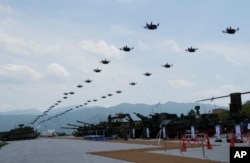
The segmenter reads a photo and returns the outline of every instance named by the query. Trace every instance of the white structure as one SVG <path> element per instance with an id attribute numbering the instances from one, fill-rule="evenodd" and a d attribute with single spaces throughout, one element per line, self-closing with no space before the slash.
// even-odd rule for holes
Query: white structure
<path id="1" fill-rule="evenodd" d="M 51 130 L 43 131 L 41 132 L 40 136 L 43 137 L 52 137 L 57 136 L 56 132 L 57 131 L 53 130 L 49 129 Z"/>

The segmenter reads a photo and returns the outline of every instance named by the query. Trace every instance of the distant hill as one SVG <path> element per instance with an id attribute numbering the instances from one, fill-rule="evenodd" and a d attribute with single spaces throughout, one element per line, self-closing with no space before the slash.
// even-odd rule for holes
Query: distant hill
<path id="1" fill-rule="evenodd" d="M 44 117 L 45 120 L 49 117 L 62 112 L 66 110 L 71 108 L 75 108 L 75 109 L 62 116 L 47 122 L 40 125 L 38 124 L 42 119 L 38 120 L 38 123 L 33 126 L 41 131 L 48 129 L 54 129 L 57 131 L 70 133 L 74 130 L 61 129 L 61 127 L 70 127 L 66 124 L 70 123 L 80 125 L 82 125 L 76 122 L 78 120 L 83 121 L 89 123 L 98 123 L 101 121 L 106 121 L 109 114 L 114 115 L 118 113 L 129 113 L 134 120 L 138 120 L 138 117 L 133 112 L 139 113 L 147 117 L 149 114 L 156 113 L 164 112 L 177 114 L 179 117 L 182 112 L 185 116 L 191 108 L 192 110 L 197 105 L 199 105 L 201 109 L 200 112 L 202 113 L 211 111 L 213 109 L 221 106 L 208 105 L 210 104 L 187 103 L 167 102 L 166 103 L 154 105 L 140 104 L 136 104 L 122 103 L 118 105 L 109 107 L 91 106 L 80 108 L 76 108 L 73 106 L 60 107 L 55 109 L 52 109 L 48 116 Z M 41 114 L 41 112 L 35 109 L 28 109 L 28 110 L 0 113 L 0 131 L 7 131 L 13 128 L 17 127 L 18 124 L 22 123 L 27 124 L 37 117 L 35 116 Z M 37 113 L 36 115 L 33 113 Z"/>
<path id="2" fill-rule="evenodd" d="M 26 109 L 24 110 L 13 110 L 5 112 L 0 112 L 0 115 L 38 115 L 42 113 L 42 112 L 37 109 Z"/>

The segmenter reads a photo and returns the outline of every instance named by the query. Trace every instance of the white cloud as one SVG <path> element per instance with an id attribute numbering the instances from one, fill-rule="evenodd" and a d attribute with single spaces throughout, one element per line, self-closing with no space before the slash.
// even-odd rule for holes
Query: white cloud
<path id="1" fill-rule="evenodd" d="M 241 44 L 236 43 L 230 44 L 232 43 L 213 42 L 201 45 L 201 47 L 202 48 L 203 48 L 208 55 L 215 54 L 221 56 L 227 61 L 235 65 L 239 66 L 246 65 L 250 64 L 250 60 L 249 55 L 250 47 L 249 43 L 239 43 Z"/>
<path id="2" fill-rule="evenodd" d="M 221 80 L 225 79 L 224 78 L 221 74 L 217 73 L 215 73 L 215 75 L 216 79 Z"/>
<path id="3" fill-rule="evenodd" d="M 190 87 L 194 85 L 194 82 L 189 81 L 181 79 L 177 79 L 173 80 L 169 80 L 168 82 L 172 87 L 177 88 L 186 87 L 184 88 Z"/>
<path id="4" fill-rule="evenodd" d="M 22 38 L 10 35 L 9 34 L 5 32 L 0 30 L 0 47 L 8 51 L 20 54 L 53 54 L 61 52 L 61 47 L 58 45 L 48 46 L 40 44 L 33 40 L 29 40 Z"/>
<path id="5" fill-rule="evenodd" d="M 127 27 L 127 26 L 119 24 L 115 24 L 111 26 L 109 30 L 111 30 L 109 31 L 113 33 L 111 34 L 117 36 L 121 37 L 125 37 L 132 36 L 134 35 L 134 32 Z"/>
<path id="6" fill-rule="evenodd" d="M 222 86 L 215 88 L 211 88 L 200 91 L 194 94 L 196 96 L 201 98 L 202 99 L 210 98 L 220 96 L 229 95 L 231 93 L 240 91 L 236 87 L 232 85 L 222 85 Z"/>
<path id="7" fill-rule="evenodd" d="M 1 20 L 1 24 L 6 25 L 17 25 L 18 23 L 11 18 L 12 17 L 7 16 Z"/>
<path id="8" fill-rule="evenodd" d="M 148 46 L 146 45 L 147 44 L 142 41 L 140 39 L 138 42 L 138 47 L 139 49 L 143 49 L 143 50 L 148 48 Z"/>
<path id="9" fill-rule="evenodd" d="M 168 51 L 174 52 L 178 53 L 182 51 L 178 44 L 175 40 L 167 40 L 163 41 L 164 50 L 165 49 Z"/>
<path id="10" fill-rule="evenodd" d="M 113 57 L 119 59 L 123 58 L 122 57 L 122 54 L 119 49 L 115 46 L 111 44 L 112 45 L 107 44 L 106 42 L 102 40 L 97 40 L 99 41 L 95 42 L 91 40 L 82 40 L 80 43 L 80 47 L 86 51 L 88 52 L 97 54 L 102 55 L 106 57 Z"/>
<path id="11" fill-rule="evenodd" d="M 6 112 L 11 110 L 12 108 L 13 107 L 9 104 L 4 103 L 0 103 L 0 111 L 2 112 Z"/>
<path id="12" fill-rule="evenodd" d="M 69 78 L 69 74 L 65 69 L 64 67 L 57 63 L 54 63 L 50 64 L 47 68 L 47 70 L 48 74 L 59 78 L 67 79 Z"/>
<path id="13" fill-rule="evenodd" d="M 0 3 L 0 13 L 11 13 L 13 10 L 10 6 L 6 5 Z"/>
<path id="14" fill-rule="evenodd" d="M 6 79 L 17 80 L 28 80 L 26 79 L 38 80 L 42 78 L 42 75 L 33 69 L 25 65 L 11 64 L 6 64 L 0 68 L 0 76 L 4 76 Z"/>

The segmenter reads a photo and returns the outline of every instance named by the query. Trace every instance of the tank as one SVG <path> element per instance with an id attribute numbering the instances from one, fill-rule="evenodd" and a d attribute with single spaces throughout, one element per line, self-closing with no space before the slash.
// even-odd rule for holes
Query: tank
<path id="1" fill-rule="evenodd" d="M 19 123 L 18 128 L 13 129 L 7 132 L 2 133 L 0 137 L 0 140 L 8 141 L 17 140 L 21 140 L 34 139 L 38 137 L 39 135 L 39 133 L 35 131 L 32 127 L 28 126 L 23 125 L 25 124 L 20 124 Z"/>

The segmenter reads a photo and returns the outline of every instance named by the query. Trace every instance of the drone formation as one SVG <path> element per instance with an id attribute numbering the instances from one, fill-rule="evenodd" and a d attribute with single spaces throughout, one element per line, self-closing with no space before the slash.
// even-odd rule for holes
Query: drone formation
<path id="1" fill-rule="evenodd" d="M 94 72 L 98 73 L 102 71 L 103 70 L 97 68 L 93 70 Z"/>
<path id="2" fill-rule="evenodd" d="M 197 48 L 193 48 L 191 45 L 191 47 L 186 49 L 187 52 L 191 52 L 192 53 L 196 51 L 197 50 L 199 49 Z"/>
<path id="3" fill-rule="evenodd" d="M 63 102 L 61 100 L 57 100 L 54 104 L 50 106 L 47 110 L 43 112 L 43 114 L 37 116 L 30 124 L 35 124 L 39 119 L 44 117 L 48 115 L 49 111 L 50 111 L 61 103 Z M 51 116 L 46 119 L 44 119 L 38 123 L 40 124 L 46 122 L 63 115 L 73 110 L 73 108 L 69 109 L 64 111 L 64 112 Z M 159 25 L 159 23 L 155 24 L 151 22 L 152 23 L 146 23 L 144 27 L 146 29 L 150 30 L 154 30 L 158 29 Z M 239 32 L 239 28 L 233 29 L 235 28 L 227 27 L 226 29 L 221 32 L 229 34 L 235 34 L 238 30 Z M 99 100 L 94 98 L 93 100 L 88 100 L 82 104 L 75 106 L 75 108 L 80 108 L 87 105 L 93 101 L 93 102 L 97 102 Z M 68 99 L 70 95 L 74 95 L 76 93 L 73 91 L 69 91 L 71 92 L 67 92 L 63 93 L 63 97 L 61 97 L 65 100 Z M 126 45 L 123 47 L 118 49 L 125 52 L 129 52 L 134 49 L 134 47 L 130 47 Z M 194 48 L 191 46 L 184 50 L 191 53 L 197 52 L 198 48 Z M 108 93 L 105 95 L 100 96 L 103 100 L 114 95 L 112 93 Z M 197 102 L 209 100 L 213 100 L 217 98 L 229 97 L 228 96 L 227 94 L 227 96 L 215 97 L 198 101 Z M 167 64 L 160 65 L 164 68 L 169 68 L 173 67 L 173 64 L 165 63 Z M 101 60 L 100 63 L 106 65 L 110 63 L 111 61 L 106 59 Z M 102 71 L 102 69 L 96 68 L 92 70 L 96 73 L 101 73 Z M 152 75 L 152 73 L 148 72 L 144 72 L 143 75 L 148 77 Z M 129 85 L 134 86 L 138 83 L 136 82 L 132 81 L 134 82 L 130 82 Z M 86 79 L 88 80 L 84 80 L 85 83 L 90 83 L 94 80 Z M 123 92 L 121 90 L 117 90 L 116 89 L 115 93 L 119 94 Z M 85 85 L 79 84 L 75 87 L 80 88 L 81 88 Z"/>
<path id="4" fill-rule="evenodd" d="M 143 74 L 146 76 L 151 76 L 153 74 L 151 73 L 147 72 Z"/>
<path id="5" fill-rule="evenodd" d="M 167 68 L 169 68 L 173 66 L 173 64 L 169 65 L 171 64 L 165 63 L 167 64 L 162 65 L 162 67 Z"/>
<path id="6" fill-rule="evenodd" d="M 227 29 L 222 31 L 224 33 L 231 34 L 235 34 L 237 30 L 238 32 L 239 30 L 239 28 L 233 29 L 235 28 L 227 27 L 229 28 L 225 28 Z"/>
<path id="7" fill-rule="evenodd" d="M 147 24 L 143 27 L 146 29 L 151 30 L 156 30 L 158 28 L 159 24 L 158 22 L 158 24 L 154 24 L 151 22 L 150 24 L 146 23 Z"/>
<path id="8" fill-rule="evenodd" d="M 119 49 L 122 50 L 126 52 L 128 52 L 132 50 L 133 49 L 135 48 L 133 47 L 128 47 L 127 45 L 122 48 Z"/>
<path id="9" fill-rule="evenodd" d="M 108 64 L 112 61 L 109 60 L 106 60 L 106 57 L 104 60 L 101 60 L 102 65 L 103 64 Z"/>

